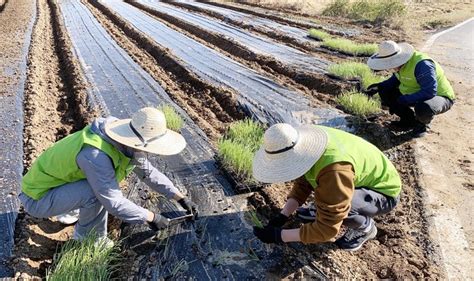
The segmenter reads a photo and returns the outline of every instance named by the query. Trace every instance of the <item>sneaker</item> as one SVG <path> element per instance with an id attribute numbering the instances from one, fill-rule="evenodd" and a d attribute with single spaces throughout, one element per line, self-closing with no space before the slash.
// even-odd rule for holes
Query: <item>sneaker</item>
<path id="1" fill-rule="evenodd" d="M 429 130 L 430 129 L 428 125 L 424 124 L 419 124 L 419 125 L 414 128 L 413 127 L 412 133 L 414 138 L 420 138 L 426 136 L 428 134 Z"/>
<path id="2" fill-rule="evenodd" d="M 77 210 L 71 210 L 70 212 L 56 216 L 56 219 L 61 223 L 67 225 L 73 224 L 77 222 L 79 218 L 79 209 L 75 209 Z"/>
<path id="3" fill-rule="evenodd" d="M 314 205 L 312 204 L 307 207 L 301 207 L 297 208 L 296 213 L 299 218 L 306 221 L 315 221 L 316 217 L 316 209 Z"/>
<path id="4" fill-rule="evenodd" d="M 107 237 L 108 236 L 102 236 L 104 237 L 100 237 L 94 242 L 94 246 L 97 248 L 104 249 L 109 249 L 115 246 L 114 241 Z"/>
<path id="5" fill-rule="evenodd" d="M 367 232 L 352 229 L 348 229 L 344 235 L 340 238 L 335 241 L 336 245 L 340 248 L 347 251 L 356 251 L 360 249 L 364 243 L 370 240 L 375 238 L 377 234 L 377 229 L 374 222 L 372 221 L 369 231 Z"/>

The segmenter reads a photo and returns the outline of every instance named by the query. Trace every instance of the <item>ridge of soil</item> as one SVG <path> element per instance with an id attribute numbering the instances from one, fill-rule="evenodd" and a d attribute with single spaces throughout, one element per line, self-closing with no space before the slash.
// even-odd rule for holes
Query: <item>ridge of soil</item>
<path id="1" fill-rule="evenodd" d="M 109 19 L 110 23 L 106 25 L 107 30 L 112 30 L 112 26 L 118 27 L 125 36 L 121 36 L 122 38 L 129 37 L 137 47 L 147 51 L 148 54 L 155 59 L 156 63 L 175 80 L 182 83 L 190 85 L 190 89 L 185 91 L 193 97 L 192 108 L 200 114 L 204 113 L 200 106 L 206 107 L 211 107 L 211 111 L 209 111 L 203 116 L 207 116 L 211 119 L 219 119 L 223 122 L 227 123 L 235 119 L 243 119 L 244 115 L 239 109 L 237 95 L 230 89 L 222 87 L 216 87 L 205 82 L 189 71 L 179 63 L 179 59 L 174 57 L 169 51 L 159 45 L 136 29 L 110 9 L 95 0 L 90 0 L 89 3 L 102 13 Z M 219 133 L 223 128 L 220 124 L 210 125 L 216 128 Z M 110 32 L 114 38 L 118 38 L 114 32 Z M 123 40 L 118 40 L 119 44 L 124 44 Z M 175 99 L 177 95 L 175 91 L 172 95 Z M 137 62 L 142 65 L 144 64 L 139 60 Z M 198 124 L 203 122 L 196 119 Z M 126 47 L 127 53 L 131 49 Z M 93 15 L 98 15 L 97 10 Z M 104 22 L 104 17 L 99 18 Z M 154 78 L 159 76 L 153 75 Z M 184 94 L 180 94 L 181 98 Z M 208 119 L 207 122 L 212 122 Z"/>
<path id="2" fill-rule="evenodd" d="M 148 44 L 146 41 L 142 41 L 136 36 L 130 37 L 120 27 L 98 8 L 98 5 L 91 1 L 81 1 L 87 6 L 94 16 L 102 25 L 113 38 L 132 58 L 136 62 L 152 76 L 163 88 L 178 105 L 187 111 L 188 115 L 194 120 L 210 139 L 216 141 L 228 123 L 243 117 L 236 111 L 229 111 L 234 114 L 228 114 L 227 107 L 238 107 L 237 101 L 233 97 L 235 94 L 228 89 L 218 88 L 208 84 L 187 71 L 177 62 L 173 62 L 174 58 L 166 50 L 156 49 L 156 51 L 151 51 L 156 47 Z M 217 99 L 218 95 L 227 95 L 231 101 L 227 105 L 225 100 Z M 167 56 L 166 60 L 161 56 Z M 163 55 L 158 53 L 163 51 Z"/>
<path id="3" fill-rule="evenodd" d="M 94 118 L 99 113 L 89 106 L 85 81 L 81 75 L 76 61 L 71 52 L 70 44 L 60 19 L 58 10 L 53 1 L 36 1 L 37 15 L 28 57 L 28 74 L 25 89 L 24 109 L 25 113 L 24 142 L 24 159 L 25 171 L 29 168 L 38 155 L 55 142 L 71 133 L 80 129 Z M 64 226 L 53 220 L 33 218 L 21 210 L 16 223 L 14 256 L 12 265 L 16 273 L 15 278 L 27 279 L 45 275 L 47 269 L 58 246 L 69 239 L 72 233 L 72 226 Z"/>
<path id="4" fill-rule="evenodd" d="M 302 42 L 293 37 L 287 35 L 283 32 L 276 32 L 256 26 L 246 24 L 240 21 L 228 18 L 225 16 L 216 12 L 191 5 L 185 2 L 179 2 L 167 0 L 162 1 L 164 2 L 179 7 L 183 8 L 216 18 L 220 20 L 245 29 L 251 32 L 255 32 L 257 33 L 284 43 L 293 48 L 303 51 L 313 52 L 331 61 L 337 62 L 343 59 L 352 59 L 354 56 L 348 56 L 340 52 L 330 50 L 326 48 L 318 46 L 320 44 L 315 40 L 313 44 Z M 207 4 L 212 4 L 208 2 L 203 2 Z"/>
<path id="5" fill-rule="evenodd" d="M 349 87 L 339 81 L 333 81 L 322 73 L 309 73 L 297 68 L 285 64 L 280 62 L 272 56 L 261 55 L 254 52 L 245 46 L 237 42 L 231 38 L 224 37 L 214 32 L 209 31 L 192 24 L 176 18 L 172 16 L 132 0 L 126 0 L 126 2 L 144 11 L 194 35 L 203 40 L 205 40 L 206 44 L 211 44 L 230 55 L 243 59 L 250 62 L 255 62 L 264 69 L 269 68 L 277 73 L 291 78 L 295 82 L 305 86 L 311 90 L 315 90 L 319 92 L 332 95 L 336 95 Z"/>

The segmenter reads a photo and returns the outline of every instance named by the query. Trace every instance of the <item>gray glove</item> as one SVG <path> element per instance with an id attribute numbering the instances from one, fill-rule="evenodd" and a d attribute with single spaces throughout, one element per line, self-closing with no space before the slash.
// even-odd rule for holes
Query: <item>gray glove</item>
<path id="1" fill-rule="evenodd" d="M 148 222 L 150 228 L 154 231 L 156 231 L 167 228 L 169 224 L 170 220 L 167 218 L 155 213 L 154 216 L 154 218 L 152 222 Z"/>

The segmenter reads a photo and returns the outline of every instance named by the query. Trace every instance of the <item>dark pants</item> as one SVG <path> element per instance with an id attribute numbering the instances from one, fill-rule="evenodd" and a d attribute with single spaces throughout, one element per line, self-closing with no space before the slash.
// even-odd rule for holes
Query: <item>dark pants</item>
<path id="1" fill-rule="evenodd" d="M 414 125 L 418 122 L 425 124 L 429 124 L 432 120 L 435 115 L 443 113 L 447 111 L 452 107 L 453 103 L 449 98 L 444 97 L 440 96 L 436 96 L 431 99 L 425 101 L 419 102 L 413 105 L 406 105 L 398 103 L 398 99 L 401 95 L 400 91 L 396 88 L 391 91 L 381 91 L 380 96 L 382 101 L 382 105 L 387 106 L 390 113 L 399 116 L 402 121 L 409 123 L 413 123 Z M 410 108 L 414 106 L 414 111 Z"/>
<path id="2" fill-rule="evenodd" d="M 399 201 L 399 197 L 395 198 L 388 196 L 366 188 L 360 187 L 362 188 L 356 188 L 351 203 L 351 208 L 347 217 L 342 223 L 349 228 L 359 230 L 365 229 L 371 224 L 372 217 L 388 213 L 395 208 Z"/>

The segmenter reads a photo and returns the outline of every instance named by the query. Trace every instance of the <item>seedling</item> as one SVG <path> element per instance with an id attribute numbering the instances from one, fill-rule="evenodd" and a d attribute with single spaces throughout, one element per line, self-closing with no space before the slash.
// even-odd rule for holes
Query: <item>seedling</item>
<path id="1" fill-rule="evenodd" d="M 372 55 L 377 52 L 378 48 L 377 44 L 363 43 L 357 43 L 352 41 L 348 39 L 340 38 L 333 38 L 325 40 L 322 44 L 322 46 L 326 47 L 326 48 L 344 53 L 351 55 L 360 56 L 368 56 Z"/>
<path id="2" fill-rule="evenodd" d="M 311 38 L 321 41 L 323 41 L 331 38 L 332 36 L 328 33 L 321 30 L 316 30 L 318 29 L 311 28 L 308 32 L 309 34 L 307 35 Z"/>
<path id="3" fill-rule="evenodd" d="M 253 211 L 249 211 L 250 217 L 251 220 L 254 225 L 255 226 L 259 228 L 263 228 L 264 226 L 263 224 L 258 217 L 255 211 L 251 210 Z"/>
<path id="4" fill-rule="evenodd" d="M 159 109 L 164 113 L 166 120 L 166 124 L 169 129 L 178 132 L 180 131 L 184 124 L 184 121 L 182 117 L 178 114 L 174 108 L 168 105 L 163 105 L 158 108 Z"/>
<path id="5" fill-rule="evenodd" d="M 375 98 L 370 98 L 366 95 L 362 93 L 355 91 L 350 91 L 345 93 L 344 93 L 337 97 L 336 101 L 348 111 L 354 115 L 363 116 L 367 116 L 379 112 L 381 108 L 381 105 L 379 100 Z"/>
<path id="6" fill-rule="evenodd" d="M 53 264 L 47 272 L 46 280 L 109 280 L 116 267 L 112 264 L 119 259 L 118 249 L 117 245 L 110 247 L 105 240 L 97 240 L 97 235 L 91 234 L 81 241 L 71 240 L 67 241 L 62 247 L 59 253 L 55 254 L 53 260 Z"/>
<path id="7" fill-rule="evenodd" d="M 354 78 L 361 79 L 362 87 L 365 89 L 372 84 L 381 82 L 387 78 L 385 76 L 377 75 L 364 63 L 356 62 L 341 62 L 343 63 L 333 64 L 328 67 L 328 72 L 335 75 L 347 79 Z"/>

